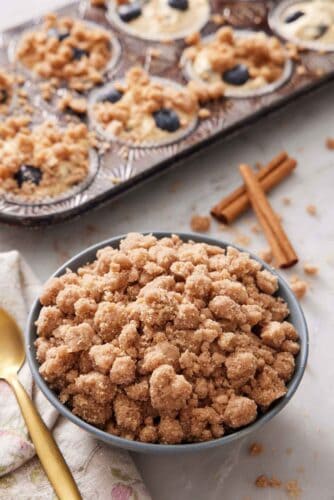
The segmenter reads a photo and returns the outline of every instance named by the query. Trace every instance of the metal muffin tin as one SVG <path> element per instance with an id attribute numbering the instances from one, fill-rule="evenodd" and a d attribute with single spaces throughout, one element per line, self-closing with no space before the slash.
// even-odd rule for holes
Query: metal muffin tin
<path id="1" fill-rule="evenodd" d="M 26 226 L 39 226 L 52 224 L 72 218 L 112 200 L 144 180 L 164 171 L 178 162 L 201 150 L 274 110 L 332 79 L 334 75 L 334 53 L 323 54 L 311 50 L 301 53 L 300 63 L 305 69 L 299 71 L 294 67 L 290 79 L 271 93 L 259 96 L 240 99 L 227 97 L 205 105 L 211 112 L 211 117 L 205 120 L 199 121 L 186 137 L 180 138 L 171 144 L 154 147 L 129 147 L 117 141 L 111 142 L 109 151 L 98 157 L 98 164 L 88 182 L 84 182 L 73 191 L 67 191 L 61 199 L 47 200 L 29 203 L 4 195 L 0 195 L 0 221 L 8 224 Z M 132 36 L 111 25 L 104 10 L 90 7 L 88 1 L 78 1 L 56 11 L 58 15 L 68 15 L 98 24 L 103 28 L 111 30 L 119 42 L 121 54 L 117 65 L 106 71 L 105 83 L 115 79 L 122 79 L 126 71 L 135 64 L 143 65 L 152 76 L 169 79 L 181 84 L 186 82 L 179 61 L 185 45 L 182 40 L 166 43 L 143 40 Z M 268 15 L 278 2 L 261 0 L 237 1 L 211 0 L 211 14 L 223 14 L 229 23 L 237 29 L 262 30 L 269 34 L 273 33 L 268 24 Z M 0 35 L 0 67 L 13 68 L 13 63 L 9 53 L 14 42 L 24 31 L 32 29 L 41 22 L 41 17 L 5 31 Z M 42 118 L 56 117 L 62 123 L 59 113 L 52 104 L 39 111 Z M 27 84 L 36 101 L 41 102 L 35 82 L 27 76 Z M 202 36 L 208 36 L 218 28 L 214 23 L 209 21 L 202 31 Z M 158 49 L 161 54 L 159 58 L 152 58 L 147 51 L 151 47 Z"/>

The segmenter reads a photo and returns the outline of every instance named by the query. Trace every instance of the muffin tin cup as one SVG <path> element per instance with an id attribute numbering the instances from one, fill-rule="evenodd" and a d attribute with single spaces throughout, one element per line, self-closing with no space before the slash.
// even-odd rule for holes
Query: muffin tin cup
<path id="1" fill-rule="evenodd" d="M 25 30 L 18 36 L 11 40 L 8 45 L 8 58 L 11 63 L 16 66 L 18 70 L 22 72 L 27 78 L 31 79 L 33 83 L 42 83 L 49 80 L 43 78 L 31 69 L 27 68 L 23 63 L 16 58 L 16 54 L 18 46 L 21 40 L 26 34 L 38 31 L 44 24 L 39 20 L 39 22 L 35 23 L 33 27 Z M 109 35 L 111 34 L 110 42 L 111 56 L 102 73 L 104 75 L 108 72 L 112 72 L 118 65 L 121 55 L 121 45 L 114 33 L 112 33 L 102 26 L 97 23 L 83 19 L 76 15 L 76 19 L 89 28 L 95 30 L 105 31 Z M 60 88 L 68 88 L 66 80 L 63 80 Z M 84 92 L 86 93 L 91 91 L 93 87 Z M 48 102 L 44 104 L 48 109 Z"/>
<path id="2" fill-rule="evenodd" d="M 297 389 L 302 379 L 307 362 L 309 341 L 308 330 L 301 306 L 285 280 L 267 264 L 251 253 L 233 244 L 191 233 L 165 232 L 151 232 L 156 238 L 170 237 L 175 233 L 184 241 L 190 240 L 224 248 L 231 246 L 241 251 L 245 251 L 265 269 L 277 277 L 279 286 L 278 294 L 287 302 L 290 312 L 288 320 L 294 325 L 298 332 L 300 340 L 300 351 L 296 358 L 295 370 L 291 380 L 287 384 L 287 393 L 282 397 L 274 402 L 265 413 L 260 413 L 254 422 L 242 428 L 218 438 L 207 441 L 184 444 L 155 444 L 129 440 L 106 432 L 88 423 L 74 414 L 66 405 L 60 402 L 55 392 L 51 390 L 39 372 L 39 365 L 36 355 L 36 348 L 34 344 L 37 337 L 36 328 L 36 322 L 42 306 L 38 298 L 34 303 L 28 319 L 25 338 L 27 339 L 26 349 L 29 365 L 35 381 L 40 389 L 53 406 L 57 409 L 60 414 L 96 438 L 110 445 L 136 452 L 163 455 L 171 455 L 198 452 L 221 447 L 249 435 L 253 432 L 257 431 L 279 413 L 290 401 Z M 96 252 L 107 245 L 113 248 L 119 248 L 120 241 L 127 235 L 122 235 L 101 242 L 82 251 L 67 262 L 52 275 L 52 277 L 63 275 L 68 268 L 74 271 L 96 258 Z"/>
<path id="3" fill-rule="evenodd" d="M 65 201 L 70 198 L 74 197 L 88 187 L 95 177 L 99 167 L 99 157 L 96 151 L 90 148 L 89 155 L 89 169 L 85 179 L 73 186 L 55 196 L 44 196 L 40 198 L 35 198 L 11 193 L 4 190 L 0 190 L 0 194 L 8 204 L 12 204 L 31 207 L 54 204 Z"/>
<path id="4" fill-rule="evenodd" d="M 122 21 L 118 15 L 116 9 L 116 3 L 110 0 L 108 4 L 107 13 L 107 17 L 111 24 L 128 35 L 145 41 L 158 42 L 166 42 L 178 40 L 182 39 L 194 33 L 203 29 L 208 22 L 210 18 L 210 3 L 208 0 L 208 11 L 206 16 L 201 21 L 196 24 L 192 24 L 188 29 L 180 30 L 178 32 L 166 34 L 161 33 L 156 35 L 140 34 L 138 32 L 131 28 L 131 23 L 127 23 Z"/>
<path id="5" fill-rule="evenodd" d="M 100 99 L 104 95 L 113 87 L 115 81 L 122 83 L 124 83 L 124 79 L 118 79 L 108 83 L 92 92 L 89 98 L 88 111 L 88 118 L 89 124 L 99 135 L 103 140 L 108 141 L 116 142 L 122 145 L 134 148 L 157 148 L 169 145 L 180 141 L 190 134 L 195 128 L 198 122 L 198 116 L 194 117 L 187 127 L 179 129 L 178 131 L 170 133 L 170 135 L 157 141 L 152 141 L 136 142 L 122 138 L 107 131 L 97 120 L 94 114 L 94 106 Z M 184 87 L 174 81 L 163 78 L 152 76 L 150 76 L 150 80 L 161 84 L 167 86 L 175 88 L 177 90 L 182 90 Z"/>
<path id="6" fill-rule="evenodd" d="M 224 97 L 235 98 L 247 98 L 263 96 L 263 95 L 273 93 L 287 82 L 292 77 L 294 65 L 291 59 L 287 58 L 282 71 L 280 78 L 273 82 L 257 88 L 251 89 L 250 88 L 244 89 L 241 87 L 235 86 L 235 88 L 226 88 L 224 95 Z M 183 72 L 187 80 L 194 80 L 203 83 L 207 83 L 206 81 L 201 79 L 199 75 L 195 72 L 191 61 L 187 59 L 184 54 L 181 59 L 181 64 L 183 68 Z M 259 32 L 258 31 L 244 30 L 234 30 L 236 37 L 249 37 Z M 201 39 L 203 43 L 212 41 L 216 34 L 212 34 Z"/>
<path id="7" fill-rule="evenodd" d="M 287 34 L 282 31 L 281 27 L 283 15 L 286 9 L 294 5 L 298 5 L 300 2 L 293 0 L 283 0 L 269 13 L 268 22 L 271 29 L 278 35 L 282 38 L 292 43 L 298 47 L 302 49 L 306 49 L 314 51 L 327 52 L 334 52 L 334 43 L 323 43 L 320 41 L 311 41 L 303 40 L 299 38 L 292 35 L 287 36 Z M 313 1 L 311 0 L 305 0 L 306 3 Z"/>

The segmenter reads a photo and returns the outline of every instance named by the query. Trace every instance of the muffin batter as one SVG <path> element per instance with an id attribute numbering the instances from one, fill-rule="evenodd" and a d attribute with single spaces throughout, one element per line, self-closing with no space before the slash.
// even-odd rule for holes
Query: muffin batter
<path id="1" fill-rule="evenodd" d="M 330 45 L 334 46 L 334 2 L 326 0 L 309 1 L 297 2 L 282 10 L 280 17 L 280 22 L 277 28 L 282 36 L 288 39 L 300 40 L 300 42 L 313 43 L 320 46 Z"/>
<path id="2" fill-rule="evenodd" d="M 184 134 L 191 125 L 195 123 L 198 111 L 198 101 L 195 95 L 185 87 L 177 86 L 171 82 L 168 86 L 168 82 L 151 79 L 141 67 L 134 67 L 128 71 L 124 81 L 115 81 L 100 91 L 91 105 L 91 112 L 93 120 L 102 128 L 102 133 L 109 138 L 116 138 L 139 145 L 157 145 L 174 140 Z"/>
<path id="3" fill-rule="evenodd" d="M 143 2 L 137 0 L 129 1 L 119 0 L 111 3 L 109 10 L 113 20 L 126 31 L 135 36 L 146 39 L 157 40 L 161 40 L 181 38 L 202 28 L 209 19 L 210 9 L 208 0 L 150 0 Z"/>
<path id="4" fill-rule="evenodd" d="M 194 45 L 184 51 L 182 61 L 189 77 L 209 84 L 222 81 L 225 89 L 225 94 L 249 95 L 249 91 L 263 89 L 277 81 L 282 77 L 286 60 L 286 54 L 283 47 L 277 38 L 268 36 L 261 32 L 237 36 L 231 27 L 223 27 L 211 38 L 206 41 L 201 39 Z"/>

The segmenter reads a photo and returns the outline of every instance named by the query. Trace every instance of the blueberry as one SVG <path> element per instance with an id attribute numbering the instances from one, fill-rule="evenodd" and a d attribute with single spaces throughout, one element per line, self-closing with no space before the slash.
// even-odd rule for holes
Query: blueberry
<path id="1" fill-rule="evenodd" d="M 237 64 L 237 65 L 230 69 L 225 71 L 223 74 L 223 80 L 227 83 L 233 85 L 242 85 L 246 83 L 249 79 L 249 74 L 247 66 L 243 64 Z"/>
<path id="2" fill-rule="evenodd" d="M 321 24 L 315 28 L 314 38 L 315 40 L 320 38 L 327 32 L 329 27 L 327 25 Z"/>
<path id="3" fill-rule="evenodd" d="M 58 39 L 59 41 L 63 41 L 64 40 L 70 36 L 70 33 L 68 32 L 59 32 L 58 35 Z"/>
<path id="4" fill-rule="evenodd" d="M 55 28 L 51 28 L 47 33 L 48 37 L 52 37 L 57 39 L 60 41 L 62 41 L 71 35 L 70 34 L 69 32 L 60 32 L 56 29 Z"/>
<path id="5" fill-rule="evenodd" d="M 289 23 L 293 22 L 297 20 L 305 14 L 303 11 L 298 11 L 298 10 L 288 15 L 285 19 L 285 23 Z"/>
<path id="6" fill-rule="evenodd" d="M 121 99 L 123 95 L 123 93 L 113 87 L 104 95 L 100 98 L 100 101 L 105 102 L 115 103 Z"/>
<path id="7" fill-rule="evenodd" d="M 153 113 L 153 116 L 157 127 L 163 130 L 170 132 L 174 132 L 180 128 L 180 121 L 178 115 L 173 110 L 167 109 L 161 109 Z"/>
<path id="8" fill-rule="evenodd" d="M 189 7 L 189 5 L 188 0 L 168 0 L 168 5 L 172 8 L 177 9 L 183 11 L 187 10 Z"/>
<path id="9" fill-rule="evenodd" d="M 87 51 L 76 47 L 73 47 L 72 50 L 72 59 L 75 60 L 79 60 L 84 57 L 86 57 L 89 55 Z"/>
<path id="10" fill-rule="evenodd" d="M 6 89 L 0 89 L 0 104 L 2 104 L 6 103 L 6 102 L 8 98 L 8 93 Z"/>
<path id="11" fill-rule="evenodd" d="M 42 177 L 42 172 L 39 167 L 35 167 L 31 165 L 27 165 L 23 164 L 16 173 L 14 177 L 19 187 L 21 187 L 24 182 L 30 182 L 38 186 L 40 182 Z"/>
<path id="12" fill-rule="evenodd" d="M 132 3 L 120 5 L 120 6 L 117 11 L 120 18 L 123 22 L 129 22 L 135 19 L 141 15 L 142 11 L 140 2 L 134 2 Z"/>

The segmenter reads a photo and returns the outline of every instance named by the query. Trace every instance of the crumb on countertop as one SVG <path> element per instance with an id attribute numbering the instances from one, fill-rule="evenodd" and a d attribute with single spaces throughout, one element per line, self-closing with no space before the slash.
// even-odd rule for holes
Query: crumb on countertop
<path id="1" fill-rule="evenodd" d="M 287 494 L 288 498 L 295 499 L 299 499 L 302 491 L 297 480 L 295 479 L 290 480 L 284 483 L 280 480 L 274 476 L 270 477 L 264 474 L 257 477 L 255 481 L 255 485 L 259 488 L 283 488 Z"/>
<path id="2" fill-rule="evenodd" d="M 315 205 L 313 204 L 309 204 L 308 206 L 307 204 L 306 210 L 310 215 L 315 216 L 317 213 L 317 209 Z"/>
<path id="3" fill-rule="evenodd" d="M 290 205 L 291 203 L 291 198 L 286 196 L 285 195 L 282 199 L 283 204 L 286 205 Z"/>
<path id="4" fill-rule="evenodd" d="M 209 216 L 193 215 L 191 219 L 191 229 L 196 232 L 205 232 L 209 231 L 211 224 L 211 220 Z"/>
<path id="5" fill-rule="evenodd" d="M 267 263 L 270 264 L 271 264 L 273 260 L 273 256 L 272 252 L 270 248 L 268 248 L 266 249 L 261 250 L 258 252 L 258 256 Z"/>
<path id="6" fill-rule="evenodd" d="M 334 150 L 334 138 L 327 138 L 326 141 L 326 147 L 330 150 Z"/>
<path id="7" fill-rule="evenodd" d="M 280 480 L 275 477 L 276 476 L 269 477 L 263 474 L 264 475 L 261 475 L 256 478 L 255 485 L 259 488 L 269 488 L 267 487 L 274 488 L 280 488 L 282 484 Z"/>
<path id="8" fill-rule="evenodd" d="M 297 275 L 293 275 L 290 280 L 290 286 L 293 292 L 296 296 L 299 299 L 303 298 L 305 295 L 308 289 L 308 283 L 301 279 Z"/>
<path id="9" fill-rule="evenodd" d="M 297 480 L 289 480 L 285 485 L 285 490 L 287 493 L 289 498 L 291 498 L 296 499 L 300 497 L 302 491 L 299 485 Z"/>
<path id="10" fill-rule="evenodd" d="M 259 442 L 255 442 L 251 444 L 249 448 L 249 454 L 252 456 L 256 456 L 260 455 L 263 451 L 263 447 L 262 444 L 258 443 Z"/>
<path id="11" fill-rule="evenodd" d="M 303 268 L 305 273 L 312 276 L 317 275 L 319 271 L 319 268 L 317 266 L 307 263 L 306 263 Z"/>

